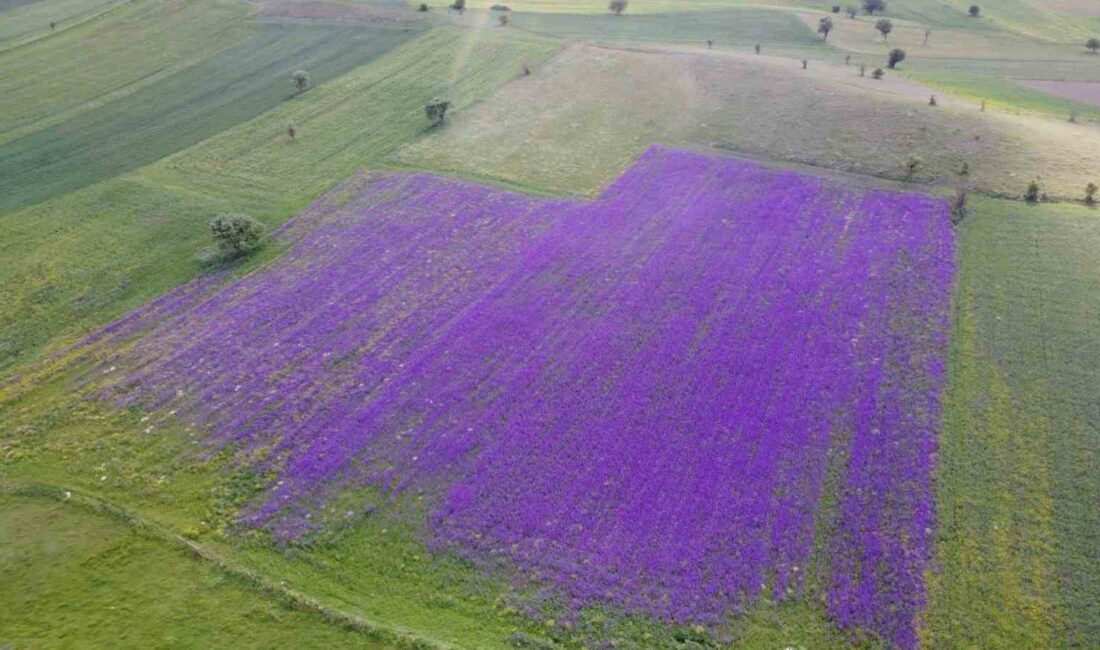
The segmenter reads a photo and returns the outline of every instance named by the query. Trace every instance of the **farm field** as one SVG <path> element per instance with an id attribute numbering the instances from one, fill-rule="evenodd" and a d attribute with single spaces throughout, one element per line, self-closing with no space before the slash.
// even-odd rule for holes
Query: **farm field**
<path id="1" fill-rule="evenodd" d="M 0 0 L 0 337 L 0 647 L 332 647 L 450 649 L 1088 648 L 1100 646 L 1100 410 L 1100 213 L 1095 208 L 1100 110 L 1086 90 L 1100 81 L 1100 60 L 1085 42 L 1100 35 L 1100 13 L 1078 0 L 889 0 L 872 14 L 817 0 L 632 0 L 615 16 L 606 0 L 523 0 L 503 11 L 497 2 L 370 0 Z M 214 216 L 241 213 L 262 227 L 255 249 L 235 250 L 211 228 Z M 308 72 L 307 89 L 295 89 L 295 70 Z"/>
<path id="2" fill-rule="evenodd" d="M 973 167 L 974 186 L 994 194 L 1018 196 L 1031 175 L 1041 171 L 1050 195 L 1078 197 L 1100 163 L 1092 138 L 1100 135 L 1097 127 L 1034 116 L 978 112 L 973 105 L 945 98 L 937 108 L 926 105 L 932 90 L 902 79 L 873 80 L 859 77 L 853 66 L 817 65 L 812 76 L 791 68 L 789 59 L 731 54 L 709 55 L 696 52 L 621 51 L 576 44 L 548 64 L 540 77 L 505 86 L 493 99 L 456 119 L 455 127 L 403 147 L 396 157 L 400 162 L 469 172 L 553 191 L 595 194 L 652 140 L 712 148 L 896 180 L 908 177 L 906 162 L 911 156 L 921 161 L 911 180 L 950 183 L 964 161 Z M 522 130 L 527 139 L 507 137 Z M 895 146 L 880 145 L 889 136 Z M 1042 132 L 1042 143 L 1032 138 Z"/>

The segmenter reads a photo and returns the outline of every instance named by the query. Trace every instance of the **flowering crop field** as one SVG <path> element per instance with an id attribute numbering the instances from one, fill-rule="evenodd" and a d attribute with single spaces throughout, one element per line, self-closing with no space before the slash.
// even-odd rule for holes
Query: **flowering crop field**
<path id="1" fill-rule="evenodd" d="M 346 496 L 358 487 L 423 496 L 428 509 L 424 532 L 433 546 L 487 565 L 505 564 L 554 589 L 573 611 L 595 603 L 678 623 L 714 624 L 762 599 L 823 598 L 836 622 L 904 648 L 916 646 L 935 528 L 932 480 L 940 422 L 954 256 L 952 231 L 944 203 L 923 196 L 872 190 L 750 163 L 653 146 L 595 202 L 540 199 L 424 174 L 364 174 L 333 190 L 279 233 L 291 248 L 279 261 L 229 284 L 190 284 L 111 326 L 87 343 L 101 348 L 100 396 L 113 403 L 174 414 L 202 432 L 212 449 L 232 448 L 238 460 L 270 477 L 267 489 L 240 512 L 240 522 L 288 541 L 301 538 L 345 516 Z"/>

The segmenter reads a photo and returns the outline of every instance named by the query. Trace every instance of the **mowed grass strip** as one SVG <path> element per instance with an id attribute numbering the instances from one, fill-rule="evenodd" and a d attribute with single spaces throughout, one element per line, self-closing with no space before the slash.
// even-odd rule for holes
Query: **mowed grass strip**
<path id="1" fill-rule="evenodd" d="M 0 146 L 0 213 L 133 170 L 256 116 L 280 102 L 294 99 L 293 73 L 296 69 L 308 70 L 315 85 L 345 73 L 416 35 L 411 27 L 335 27 L 294 24 L 266 24 L 257 27 L 243 43 L 124 96 L 52 126 Z"/>
<path id="2" fill-rule="evenodd" d="M 1100 333 L 1095 324 L 1100 321 L 1100 220 L 1092 209 L 1068 206 L 1034 206 L 980 198 L 973 201 L 973 216 L 962 223 L 955 320 L 938 483 L 939 540 L 936 555 L 940 568 L 931 577 L 927 635 L 931 647 L 1095 647 L 1100 644 L 1100 566 L 1095 559 L 1100 543 L 1100 414 L 1095 397 L 1100 393 Z"/>
<path id="3" fill-rule="evenodd" d="M 209 243 L 208 222 L 218 212 L 245 211 L 275 227 L 328 188 L 361 166 L 378 165 L 393 149 L 429 131 L 423 106 L 436 97 L 452 100 L 456 115 L 517 75 L 523 62 L 534 68 L 559 46 L 557 42 L 509 31 L 476 32 L 445 27 L 434 30 L 337 79 L 332 80 L 245 123 L 140 170 L 0 216 L 0 331 L 0 368 L 28 356 L 59 333 L 68 341 L 117 317 L 203 271 L 194 255 Z M 296 141 L 285 135 L 288 121 L 299 129 Z"/>
<path id="4" fill-rule="evenodd" d="M 379 650 L 392 646 L 374 641 L 364 634 L 328 622 L 319 615 L 280 603 L 254 586 L 156 538 L 142 534 L 109 517 L 77 506 L 38 498 L 1 495 L 0 504 L 0 571 L 6 578 L 0 582 L 0 606 L 6 614 L 0 621 L 0 638 L 16 647 L 70 647 L 93 648 L 142 647 L 260 648 L 283 647 L 349 647 Z"/>
<path id="5" fill-rule="evenodd" d="M 5 80 L 8 89 L 0 95 L 0 142 L 5 142 L 62 119 L 65 113 L 101 103 L 130 92 L 162 75 L 240 43 L 253 29 L 246 23 L 248 12 L 246 5 L 215 0 L 138 0 L 116 7 L 77 27 L 63 31 L 55 36 L 0 53 L 0 78 Z"/>

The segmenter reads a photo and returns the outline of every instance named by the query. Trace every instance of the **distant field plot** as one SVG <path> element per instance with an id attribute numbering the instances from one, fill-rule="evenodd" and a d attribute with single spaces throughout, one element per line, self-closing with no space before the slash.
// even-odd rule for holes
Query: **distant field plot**
<path id="1" fill-rule="evenodd" d="M 914 195 L 862 190 L 752 164 L 655 147 L 593 204 L 537 199 L 424 175 L 385 175 L 354 180 L 300 216 L 284 233 L 293 249 L 272 266 L 210 295 L 187 286 L 109 328 L 96 341 L 102 400 L 174 414 L 208 432 L 211 447 L 231 446 L 248 467 L 273 479 L 241 512 L 241 521 L 286 540 L 314 534 L 339 513 L 339 494 L 363 487 L 425 496 L 435 544 L 479 561 L 500 555 L 567 595 L 568 611 L 599 603 L 677 623 L 716 624 L 759 601 L 822 597 L 840 627 L 864 630 L 904 648 L 914 648 L 934 525 L 931 483 L 953 263 L 953 237 L 944 202 Z"/>
<path id="2" fill-rule="evenodd" d="M 915 156 L 920 162 L 913 180 L 952 182 L 963 161 L 970 165 L 976 186 L 989 192 L 1019 197 L 1030 179 L 1041 174 L 1051 195 L 1079 198 L 1100 165 L 1100 152 L 1091 143 L 1097 132 L 1093 127 L 1054 120 L 977 111 L 977 105 L 941 100 L 939 107 L 927 106 L 931 89 L 892 76 L 881 82 L 859 77 L 856 66 L 832 66 L 816 62 L 805 72 L 794 61 L 753 56 L 625 51 L 573 45 L 534 75 L 505 86 L 493 98 L 459 117 L 436 134 L 403 148 L 396 157 L 405 163 L 466 172 L 565 193 L 595 194 L 651 140 L 692 144 L 893 179 L 906 178 L 906 160 Z"/>
<path id="3" fill-rule="evenodd" d="M 118 0 L 15 0 L 0 3 L 0 52 L 12 46 L 52 34 L 59 30 L 64 30 L 115 4 Z M 56 23 L 55 28 L 50 30 L 50 22 Z"/>
<path id="4" fill-rule="evenodd" d="M 44 498 L 0 495 L 0 570 L 6 578 L 0 582 L 0 605 L 6 613 L 0 628 L 6 642 L 19 647 L 54 647 L 77 646 L 82 648 L 153 647 L 251 648 L 302 647 L 313 644 L 381 650 L 390 647 L 324 620 L 320 615 L 300 611 L 282 604 L 241 579 L 225 573 L 183 550 L 130 528 L 105 513 L 94 513 L 72 503 L 59 503 Z"/>
<path id="5" fill-rule="evenodd" d="M 1054 95 L 1100 107 L 1100 82 L 1069 81 L 1033 80 L 1019 80 L 1018 83 L 1030 88 Z"/>
<path id="6" fill-rule="evenodd" d="M 930 647 L 1095 647 L 1100 645 L 1100 565 L 1095 561 L 1100 542 L 1100 463 L 1100 413 L 1095 396 L 1100 392 L 1100 329 L 1100 223 L 1094 210 L 1068 206 L 1028 206 L 1018 203 L 983 199 L 974 201 L 972 217 L 962 223 L 948 390 L 937 482 L 940 526 L 936 569 L 933 573 L 927 634 Z"/>
<path id="7" fill-rule="evenodd" d="M 362 64 L 416 35 L 410 28 L 357 26 L 339 27 L 270 24 L 257 27 L 244 42 L 122 97 L 76 115 L 56 125 L 0 145 L 0 213 L 136 169 L 254 117 L 286 100 L 294 101 L 293 72 L 298 69 L 308 70 L 313 84 L 321 84 Z"/>
<path id="8" fill-rule="evenodd" d="M 357 168 L 377 163 L 404 143 L 428 131 L 423 105 L 437 97 L 448 97 L 459 112 L 517 75 L 524 61 L 534 68 L 560 44 L 516 32 L 473 34 L 454 28 L 429 32 L 339 78 L 330 81 L 248 122 L 117 180 L 106 181 L 0 217 L 0 300 L 0 366 L 29 355 L 57 334 L 77 335 L 99 326 L 193 276 L 202 269 L 193 256 L 210 242 L 207 223 L 217 212 L 246 211 L 274 226 Z M 287 122 L 297 124 L 297 142 L 286 137 Z"/>
<path id="9" fill-rule="evenodd" d="M 768 47 L 823 47 L 822 42 L 813 30 L 802 24 L 794 14 L 788 11 L 756 8 L 741 8 L 721 11 L 706 10 L 643 14 L 628 17 L 600 14 L 596 15 L 542 14 L 514 11 L 511 24 L 518 28 L 557 37 L 601 41 L 655 41 L 688 42 L 700 45 L 709 40 L 720 46 L 734 46 L 749 48 L 758 43 L 766 43 Z"/>
<path id="10" fill-rule="evenodd" d="M 6 79 L 9 87 L 0 97 L 0 142 L 7 142 L 16 137 L 63 119 L 67 112 L 83 109 L 131 92 L 157 78 L 240 43 L 250 33 L 245 21 L 248 9 L 245 5 L 207 1 L 167 0 L 163 2 L 139 0 L 120 6 L 77 27 L 17 49 L 0 53 L 0 78 Z"/>

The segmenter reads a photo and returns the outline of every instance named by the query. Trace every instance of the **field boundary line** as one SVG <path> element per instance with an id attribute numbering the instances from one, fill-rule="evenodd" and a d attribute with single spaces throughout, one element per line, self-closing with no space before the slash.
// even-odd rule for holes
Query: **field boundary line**
<path id="1" fill-rule="evenodd" d="M 51 500 L 68 505 L 73 505 L 95 514 L 108 517 L 122 524 L 137 534 L 172 545 L 228 574 L 243 580 L 267 595 L 294 609 L 312 612 L 321 616 L 326 622 L 360 632 L 372 640 L 391 644 L 402 650 L 459 650 L 455 646 L 424 637 L 398 626 L 388 626 L 324 603 L 302 591 L 291 588 L 235 563 L 220 553 L 184 536 L 133 511 L 96 496 L 63 489 L 49 484 L 7 480 L 0 480 L 0 495 Z"/>

